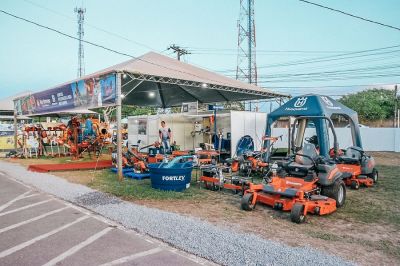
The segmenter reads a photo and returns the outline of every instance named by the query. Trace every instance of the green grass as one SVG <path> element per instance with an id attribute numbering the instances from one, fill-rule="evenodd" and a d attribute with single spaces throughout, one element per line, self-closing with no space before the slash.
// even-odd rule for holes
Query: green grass
<path id="1" fill-rule="evenodd" d="M 400 166 L 378 166 L 380 178 L 378 182 L 374 187 L 368 188 L 362 187 L 358 190 L 354 190 L 348 189 L 348 192 L 345 206 L 340 209 L 334 217 L 339 217 L 345 220 L 354 220 L 365 223 L 382 223 L 394 225 L 396 227 L 400 228 Z"/>
<path id="2" fill-rule="evenodd" d="M 107 170 L 101 170 L 96 177 L 88 186 L 101 191 L 126 199 L 139 199 L 158 200 L 181 199 L 181 200 L 190 199 L 196 200 L 205 197 L 205 189 L 200 189 L 193 179 L 190 187 L 183 192 L 165 191 L 154 189 L 151 186 L 150 180 L 148 179 L 141 180 L 125 179 L 121 183 L 117 179 L 117 175 Z"/>

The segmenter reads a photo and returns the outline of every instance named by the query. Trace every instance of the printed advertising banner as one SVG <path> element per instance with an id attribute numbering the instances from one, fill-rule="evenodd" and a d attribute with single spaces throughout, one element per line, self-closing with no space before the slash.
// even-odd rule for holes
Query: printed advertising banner
<path id="1" fill-rule="evenodd" d="M 75 109 L 88 109 L 111 105 L 115 104 L 116 98 L 116 74 L 112 74 L 99 78 L 92 78 L 76 82 L 56 88 L 36 93 L 26 96 L 14 100 L 14 106 L 18 115 L 30 115 L 51 113 L 61 111 L 69 111 Z"/>

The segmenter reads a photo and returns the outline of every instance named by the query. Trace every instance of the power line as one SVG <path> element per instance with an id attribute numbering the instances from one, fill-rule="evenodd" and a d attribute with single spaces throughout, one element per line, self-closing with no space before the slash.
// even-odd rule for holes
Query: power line
<path id="1" fill-rule="evenodd" d="M 270 78 L 287 77 L 308 76 L 323 75 L 342 74 L 346 74 L 350 72 L 349 74 L 364 72 L 367 72 L 377 70 L 384 70 L 398 68 L 400 67 L 400 64 L 396 64 L 394 65 L 388 65 L 371 67 L 361 68 L 344 69 L 340 70 L 332 71 L 312 72 L 308 73 L 299 73 L 287 74 L 263 75 L 259 75 L 260 78 Z"/>
<path id="2" fill-rule="evenodd" d="M 186 74 L 195 77 L 213 82 L 222 83 L 218 81 L 200 76 L 195 74 L 162 65 L 149 61 L 146 60 L 139 57 L 136 57 L 126 53 L 118 51 L 90 41 L 84 40 L 81 41 L 83 42 L 99 48 L 121 55 L 129 57 L 133 59 L 142 61 L 143 62 L 170 70 L 177 72 Z M 1 9 L 0 8 L 0 12 L 1 12 L 7 15 L 26 22 L 45 29 L 52 31 L 69 38 L 80 41 L 79 40 L 79 38 L 73 36 L 55 29 L 38 23 L 18 16 L 5 11 Z M 228 86 L 232 86 L 230 85 L 222 82 L 223 85 L 224 84 Z"/>
<path id="3" fill-rule="evenodd" d="M 326 9 L 343 14 L 348 16 L 362 20 L 368 22 L 382 26 L 400 31 L 400 28 L 379 22 L 363 17 L 355 15 L 345 12 L 341 10 L 336 9 L 319 4 L 304 0 L 298 0 L 301 2 L 320 7 Z"/>
<path id="4" fill-rule="evenodd" d="M 392 77 L 396 77 L 400 76 L 400 73 L 393 73 L 389 74 L 377 74 L 373 75 L 355 76 L 347 76 L 343 77 L 337 76 L 339 77 L 324 78 L 304 79 L 292 79 L 272 80 L 268 80 L 260 81 L 260 83 L 274 83 L 293 82 L 305 82 L 324 81 L 343 80 L 367 79 L 373 78 Z"/>
<path id="5" fill-rule="evenodd" d="M 354 51 L 334 50 L 274 50 L 260 49 L 256 49 L 257 54 L 258 53 L 307 53 L 305 54 L 314 53 L 341 53 L 356 52 Z M 226 48 L 210 48 L 190 47 L 183 47 L 189 49 L 192 51 L 202 52 L 206 53 L 207 52 L 215 52 L 219 51 L 226 52 L 231 52 L 236 54 L 237 50 L 238 49 Z"/>
<path id="6" fill-rule="evenodd" d="M 85 23 L 86 25 L 87 26 L 107 34 L 124 40 L 134 44 L 152 50 L 150 51 L 155 51 L 160 52 L 160 51 L 153 48 L 147 45 L 133 40 L 118 34 L 99 27 L 89 23 Z M 76 20 L 73 18 L 63 13 L 47 7 L 36 3 L 32 1 L 28 0 L 22 0 L 24 1 L 39 8 L 43 9 L 60 16 L 66 18 L 70 20 Z M 161 50 L 161 53 L 165 51 L 166 50 L 162 51 Z"/>
<path id="7" fill-rule="evenodd" d="M 280 89 L 296 89 L 294 88 L 303 89 L 309 89 L 328 88 L 339 88 L 358 87 L 369 87 L 378 86 L 376 87 L 383 86 L 391 86 L 391 85 L 400 83 L 400 82 L 393 82 L 395 83 L 379 84 L 358 84 L 338 85 L 324 85 L 318 86 L 320 85 L 312 86 L 269 86 L 269 88 Z"/>
<path id="8" fill-rule="evenodd" d="M 304 60 L 297 60 L 280 63 L 273 64 L 261 66 L 258 66 L 258 68 L 270 68 L 275 67 L 290 66 L 308 64 L 333 61 L 350 59 L 355 58 L 370 56 L 400 52 L 400 50 L 387 51 L 374 53 L 364 54 L 365 53 L 378 51 L 396 48 L 400 47 L 400 45 L 394 45 L 396 46 L 391 46 L 373 49 L 366 50 L 347 53 L 336 55 L 320 57 L 312 58 Z M 236 71 L 233 69 L 228 69 L 226 70 L 216 71 L 222 73 Z M 360 55 L 354 55 L 356 54 L 362 54 Z"/>

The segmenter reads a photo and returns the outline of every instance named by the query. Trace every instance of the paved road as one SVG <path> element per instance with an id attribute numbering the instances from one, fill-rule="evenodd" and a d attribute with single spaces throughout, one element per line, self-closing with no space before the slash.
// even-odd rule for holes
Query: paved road
<path id="1" fill-rule="evenodd" d="M 104 218 L 47 194 L 43 193 L 9 178 L 4 174 L 0 172 L 0 265 L 134 265 L 210 265 L 210 262 L 175 249 L 159 241 L 124 228 Z"/>

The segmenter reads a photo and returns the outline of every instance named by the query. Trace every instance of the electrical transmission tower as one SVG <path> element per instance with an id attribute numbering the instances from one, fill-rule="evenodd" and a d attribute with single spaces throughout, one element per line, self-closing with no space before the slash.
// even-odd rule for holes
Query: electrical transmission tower
<path id="1" fill-rule="evenodd" d="M 254 0 L 240 0 L 240 13 L 238 23 L 238 49 L 237 60 L 236 79 L 248 82 L 249 83 L 257 85 L 257 78 L 256 55 L 256 38 L 254 16 Z"/>
<path id="2" fill-rule="evenodd" d="M 185 49 L 181 48 L 181 47 L 174 44 L 168 47 L 168 50 L 172 49 L 177 55 L 177 58 L 180 62 L 181 56 L 188 54 L 190 54 L 190 52 L 189 52 Z"/>
<path id="3" fill-rule="evenodd" d="M 84 52 L 82 40 L 84 35 L 84 30 L 83 26 L 84 22 L 84 14 L 87 10 L 84 8 L 75 8 L 74 10 L 76 14 L 77 12 L 78 26 L 78 30 L 77 34 L 79 39 L 78 56 L 78 69 L 77 74 L 78 78 L 83 76 L 85 71 L 84 68 Z"/>

